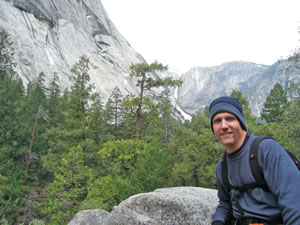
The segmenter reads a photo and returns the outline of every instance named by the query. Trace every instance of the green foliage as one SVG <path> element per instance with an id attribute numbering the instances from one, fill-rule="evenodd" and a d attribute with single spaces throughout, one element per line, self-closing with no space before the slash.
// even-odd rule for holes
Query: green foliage
<path id="1" fill-rule="evenodd" d="M 4 218 L 14 223 L 19 215 L 19 208 L 22 203 L 22 184 L 23 186 L 22 180 L 12 179 L 11 175 L 7 176 L 4 176 L 0 175 L 0 218 Z"/>
<path id="2" fill-rule="evenodd" d="M 111 140 L 105 143 L 102 148 L 99 152 L 99 154 L 102 158 L 110 161 L 110 169 L 113 174 L 115 169 L 119 172 L 117 173 L 123 173 L 136 167 L 136 160 L 138 155 L 140 154 L 144 147 L 144 145 L 143 141 L 137 141 L 130 139 L 126 139 L 128 140 Z"/>
<path id="3" fill-rule="evenodd" d="M 142 118 L 144 117 L 145 111 L 148 112 L 152 110 L 155 105 L 154 101 L 151 97 L 155 96 L 155 93 L 151 91 L 154 88 L 165 87 L 165 88 L 182 85 L 180 80 L 174 80 L 170 77 L 162 79 L 163 78 L 154 78 L 154 73 L 161 72 L 167 70 L 167 66 L 165 66 L 157 62 L 155 62 L 149 65 L 145 63 L 138 63 L 130 66 L 131 71 L 130 76 L 134 79 L 136 79 L 136 86 L 139 87 L 139 95 L 128 100 L 125 104 L 127 108 L 130 108 L 131 112 L 135 114 L 136 120 L 136 140 L 140 140 L 140 134 L 142 126 Z M 147 94 L 153 94 L 151 95 L 146 96 L 147 92 L 150 92 Z"/>
<path id="4" fill-rule="evenodd" d="M 0 218 L 6 219 L 11 223 L 15 223 L 17 218 L 20 214 L 20 209 L 23 203 L 22 199 L 26 189 L 23 189 L 23 180 L 25 167 L 23 162 L 24 158 L 24 154 L 27 149 L 27 137 L 24 131 L 26 121 L 22 121 L 24 94 L 24 89 L 21 80 L 16 75 L 14 69 L 12 44 L 9 35 L 5 32 L 0 31 L 0 125 L 1 123 L 0 130 Z"/>
<path id="5" fill-rule="evenodd" d="M 9 74 L 10 78 L 12 78 L 15 76 L 14 67 L 13 56 L 14 54 L 12 46 L 13 43 L 10 41 L 10 37 L 8 33 L 5 31 L 0 31 L 0 73 L 1 77 L 0 77 L 2 80 L 2 75 Z"/>
<path id="6" fill-rule="evenodd" d="M 233 90 L 231 94 L 232 97 L 236 97 L 241 103 L 243 106 L 243 112 L 247 122 L 248 131 L 251 133 L 255 133 L 253 131 L 255 130 L 256 126 L 256 117 L 253 115 L 252 114 L 251 110 L 249 106 L 249 101 L 248 99 L 243 97 L 241 91 L 237 90 Z"/>
<path id="7" fill-rule="evenodd" d="M 84 164 L 84 154 L 82 148 L 79 146 L 70 149 L 61 159 L 61 165 L 55 169 L 54 176 L 55 174 L 55 180 L 48 186 L 47 191 L 47 202 L 43 210 L 43 212 L 49 216 L 49 224 L 66 224 L 70 218 L 72 218 L 78 210 L 80 205 L 80 202 L 84 200 L 87 194 L 86 187 L 87 189 L 87 182 L 90 175 L 90 171 L 88 167 Z"/>
<path id="8" fill-rule="evenodd" d="M 290 144 L 287 148 L 296 153 L 300 156 L 300 115 L 300 97 L 299 99 L 300 93 L 300 87 L 299 82 L 294 82 L 293 85 L 294 90 L 293 91 L 294 95 L 291 100 L 288 104 L 284 113 L 283 112 L 282 121 L 282 125 L 281 129 L 286 133 L 290 142 Z"/>
<path id="9" fill-rule="evenodd" d="M 3 225 L 8 225 L 9 224 L 7 219 L 4 218 L 0 220 L 0 224 Z"/>
<path id="10" fill-rule="evenodd" d="M 103 144 L 103 146 L 98 153 L 106 162 L 104 168 L 105 171 L 103 176 L 94 176 L 89 183 L 88 190 L 88 195 L 81 205 L 81 209 L 86 209 L 94 205 L 102 206 L 101 208 L 109 211 L 114 206 L 134 194 L 138 193 L 142 190 L 137 182 L 135 182 L 134 175 L 137 169 L 137 160 L 139 161 L 138 157 L 145 148 L 146 144 L 143 142 L 130 139 L 125 140 L 111 140 Z"/>
<path id="11" fill-rule="evenodd" d="M 59 123 L 54 127 L 49 128 L 44 134 L 44 138 L 48 140 L 49 151 L 42 158 L 44 167 L 51 171 L 58 166 L 59 166 L 61 155 L 67 152 L 71 148 L 80 145 L 86 152 L 88 158 L 93 158 L 94 140 L 92 140 L 93 134 L 89 128 L 89 114 L 90 108 L 89 103 L 94 104 L 94 99 L 91 93 L 93 86 L 89 82 L 90 78 L 88 73 L 89 65 L 89 60 L 84 56 L 72 67 L 73 77 L 73 84 L 69 93 L 67 90 L 62 98 L 60 108 L 61 112 L 59 114 Z"/>
<path id="12" fill-rule="evenodd" d="M 124 137 L 125 123 L 125 110 L 123 106 L 124 98 L 119 88 L 115 87 L 110 94 L 108 101 L 106 103 L 104 113 L 104 117 L 105 119 L 110 125 L 108 129 L 114 136 L 118 138 L 122 138 L 123 135 Z"/>
<path id="13" fill-rule="evenodd" d="M 31 225 L 45 225 L 45 222 L 42 220 L 35 219 L 33 220 L 28 224 Z"/>
<path id="14" fill-rule="evenodd" d="M 284 112 L 286 108 L 287 104 L 287 99 L 286 92 L 279 83 L 276 83 L 270 92 L 263 107 L 261 117 L 267 121 L 265 122 L 273 122 L 281 119 L 282 115 Z"/>
<path id="15" fill-rule="evenodd" d="M 93 91 L 94 87 L 93 85 L 89 83 L 90 79 L 88 72 L 89 70 L 89 60 L 86 56 L 82 56 L 76 64 L 71 68 L 71 72 L 73 73 L 73 84 L 71 88 L 70 99 L 70 106 L 72 107 L 73 113 L 79 113 L 78 117 L 83 114 L 87 112 L 88 102 L 91 96 L 91 92 Z"/>
<path id="16" fill-rule="evenodd" d="M 162 145 L 159 140 L 154 139 L 149 143 L 145 144 L 143 149 L 137 160 L 136 169 L 132 175 L 130 176 L 134 178 L 134 184 L 144 192 L 149 192 L 159 188 L 167 187 L 169 185 L 169 181 L 171 177 L 172 167 L 172 156 L 170 150 Z"/>
<path id="17" fill-rule="evenodd" d="M 58 123 L 58 121 L 60 117 L 59 113 L 60 111 L 60 98 L 59 79 L 57 73 L 53 73 L 52 79 L 50 82 L 49 87 L 46 88 L 46 93 L 48 101 L 45 103 L 47 103 L 48 115 L 51 120 L 51 123 L 54 124 Z"/>
<path id="18" fill-rule="evenodd" d="M 118 205 L 122 201 L 126 199 L 130 196 L 135 194 L 139 192 L 137 189 L 136 191 L 129 178 L 113 175 L 108 175 L 106 176 L 97 178 L 89 183 L 88 190 L 88 195 L 86 199 L 82 203 L 80 209 L 83 210 L 83 209 L 100 208 L 108 211 L 112 211 L 113 206 Z"/>
<path id="19" fill-rule="evenodd" d="M 221 157 L 223 153 L 222 146 L 217 143 L 216 142 L 209 126 L 209 118 L 199 112 L 198 115 L 193 117 L 191 126 L 194 130 L 187 128 L 178 128 L 181 130 L 176 130 L 176 135 L 170 145 L 170 149 L 175 150 L 174 163 L 171 182 L 172 185 L 177 186 L 200 186 L 204 187 L 215 188 L 215 165 Z M 199 123 L 205 126 L 199 126 Z"/>

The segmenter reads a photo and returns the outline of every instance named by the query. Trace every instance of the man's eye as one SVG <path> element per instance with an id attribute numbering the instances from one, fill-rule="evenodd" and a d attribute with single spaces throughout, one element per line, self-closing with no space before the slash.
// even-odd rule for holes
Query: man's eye
<path id="1" fill-rule="evenodd" d="M 215 120 L 214 119 L 214 124 L 217 124 L 221 122 L 221 120 L 219 119 Z"/>
<path id="2" fill-rule="evenodd" d="M 228 119 L 227 117 L 227 121 L 234 121 L 234 118 L 233 117 L 229 117 Z"/>

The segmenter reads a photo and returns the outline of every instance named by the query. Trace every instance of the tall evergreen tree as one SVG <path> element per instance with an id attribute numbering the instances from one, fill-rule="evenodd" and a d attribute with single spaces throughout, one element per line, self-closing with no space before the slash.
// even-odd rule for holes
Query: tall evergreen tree
<path id="1" fill-rule="evenodd" d="M 130 76 L 136 80 L 136 85 L 139 89 L 139 93 L 137 97 L 131 99 L 131 102 L 128 102 L 127 106 L 130 106 L 132 112 L 134 112 L 136 119 L 136 140 L 140 140 L 141 125 L 144 112 L 144 107 L 148 105 L 154 105 L 149 96 L 149 93 L 154 94 L 153 89 L 156 88 L 162 87 L 179 86 L 182 81 L 170 79 L 169 77 L 164 79 L 160 78 L 155 79 L 154 76 L 155 73 L 160 72 L 167 70 L 167 66 L 165 66 L 157 62 L 155 62 L 149 65 L 145 63 L 141 63 L 135 64 L 130 66 L 131 72 Z M 148 91 L 148 96 L 146 95 Z"/>
<path id="2" fill-rule="evenodd" d="M 123 134 L 121 134 L 124 127 L 124 121 L 125 113 L 123 107 L 124 96 L 123 95 L 118 87 L 115 87 L 112 91 L 106 104 L 105 108 L 105 112 L 107 120 L 112 128 L 111 133 L 115 135 L 117 137 L 119 137 Z"/>
<path id="3" fill-rule="evenodd" d="M 37 78 L 29 82 L 27 86 L 27 93 L 24 100 L 23 105 L 23 112 L 20 118 L 23 121 L 24 127 L 22 131 L 26 136 L 26 143 L 24 143 L 27 147 L 26 158 L 25 162 L 26 162 L 24 181 L 25 186 L 27 183 L 27 179 L 28 177 L 30 182 L 38 182 L 39 178 L 38 177 L 39 175 L 43 176 L 45 172 L 42 168 L 40 158 L 42 155 L 46 154 L 47 150 L 47 146 L 45 141 L 42 137 L 43 134 L 48 127 L 48 119 L 47 104 L 45 82 L 45 75 L 42 71 Z"/>
<path id="4" fill-rule="evenodd" d="M 175 119 L 179 114 L 174 107 L 171 102 L 170 96 L 170 92 L 169 88 L 165 88 L 164 90 L 155 96 L 153 96 L 152 101 L 156 104 L 152 104 L 147 113 L 144 120 L 144 125 L 145 129 L 143 129 L 143 136 L 146 136 L 144 140 L 151 140 L 152 137 L 161 143 L 167 144 L 170 140 L 172 135 L 173 129 L 172 129 Z"/>
<path id="5" fill-rule="evenodd" d="M 58 73 L 53 73 L 53 75 L 48 87 L 46 88 L 47 98 L 48 99 L 47 104 L 47 109 L 49 118 L 52 124 L 56 124 L 57 123 L 59 119 L 60 101 L 60 97 L 61 93 L 59 85 L 59 78 L 57 74 Z"/>
<path id="6" fill-rule="evenodd" d="M 0 31 L 0 76 L 3 72 L 4 75 L 6 73 L 10 75 L 11 77 L 15 75 L 14 67 L 15 63 L 13 62 L 14 48 L 13 50 L 12 45 L 13 43 L 11 42 L 9 34 L 5 31 Z"/>
<path id="7" fill-rule="evenodd" d="M 48 215 L 49 219 L 48 224 L 67 224 L 79 210 L 80 203 L 84 200 L 87 194 L 86 185 L 90 174 L 89 168 L 85 165 L 84 154 L 83 150 L 80 146 L 69 148 L 69 151 L 63 154 L 61 160 L 61 164 L 56 168 L 54 173 L 55 177 L 55 181 L 51 183 L 47 189 L 47 200 L 46 207 L 44 207 L 44 213 Z"/>
<path id="8" fill-rule="evenodd" d="M 267 98 L 263 108 L 262 111 L 261 117 L 267 121 L 265 122 L 274 122 L 281 119 L 281 117 L 287 105 L 287 99 L 286 92 L 279 83 L 276 83 L 272 89 L 271 89 L 270 93 Z"/>
<path id="9" fill-rule="evenodd" d="M 82 56 L 81 58 L 80 56 L 79 62 L 74 65 L 71 70 L 73 74 L 73 84 L 71 88 L 70 98 L 70 103 L 72 108 L 75 113 L 77 112 L 79 117 L 81 116 L 79 115 L 85 115 L 88 109 L 88 102 L 91 96 L 92 91 L 95 87 L 90 83 L 89 68 L 89 60 L 86 56 Z"/>

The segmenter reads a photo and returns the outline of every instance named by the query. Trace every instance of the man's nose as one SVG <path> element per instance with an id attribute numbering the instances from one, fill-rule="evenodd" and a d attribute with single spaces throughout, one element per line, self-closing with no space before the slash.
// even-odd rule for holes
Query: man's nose
<path id="1" fill-rule="evenodd" d="M 221 123 L 221 128 L 223 129 L 228 128 L 228 124 L 226 120 L 222 120 Z"/>

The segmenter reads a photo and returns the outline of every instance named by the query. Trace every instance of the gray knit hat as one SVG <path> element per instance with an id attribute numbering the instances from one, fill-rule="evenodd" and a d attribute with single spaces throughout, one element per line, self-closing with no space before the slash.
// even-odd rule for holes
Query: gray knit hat
<path id="1" fill-rule="evenodd" d="M 224 112 L 228 112 L 234 114 L 238 119 L 243 130 L 247 131 L 247 123 L 243 113 L 243 109 L 242 105 L 237 98 L 225 96 L 221 97 L 216 99 L 210 104 L 209 109 L 210 125 L 213 132 L 212 122 L 213 118 L 217 113 Z"/>

